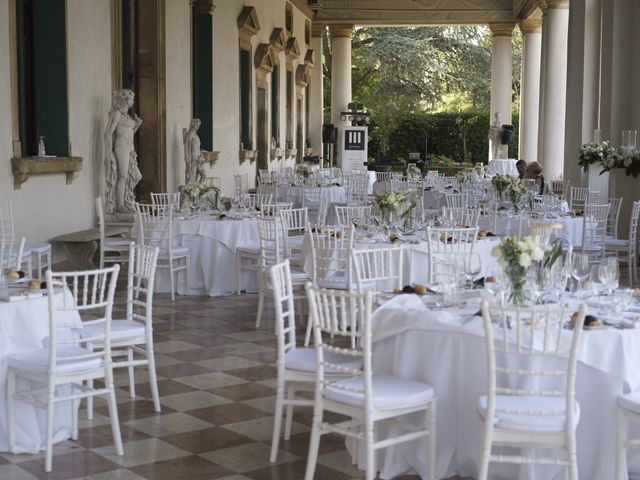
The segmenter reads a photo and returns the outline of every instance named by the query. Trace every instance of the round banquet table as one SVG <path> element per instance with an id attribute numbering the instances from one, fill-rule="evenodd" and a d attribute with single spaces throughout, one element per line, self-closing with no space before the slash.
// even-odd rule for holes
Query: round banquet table
<path id="1" fill-rule="evenodd" d="M 301 207 L 302 203 L 303 187 L 299 186 L 292 186 L 288 187 L 278 187 L 278 201 L 283 202 L 292 202 L 295 207 Z M 347 200 L 345 188 L 344 186 L 337 186 L 318 187 L 307 187 L 307 189 L 321 189 L 321 196 L 328 199 L 330 204 L 338 203 L 339 204 L 344 204 Z M 305 200 L 306 205 L 311 202 L 317 203 L 316 197 L 312 198 L 309 194 Z"/>
<path id="2" fill-rule="evenodd" d="M 480 217 L 479 226 L 481 229 L 485 229 L 499 235 L 509 236 L 521 234 L 524 235 L 529 235 L 531 230 L 531 223 L 542 222 L 562 223 L 563 229 L 558 232 L 557 236 L 574 246 L 582 244 L 582 233 L 584 221 L 583 217 L 560 216 L 552 219 L 532 219 L 528 216 L 503 213 L 499 213 L 494 231 L 491 217 Z"/>
<path id="3" fill-rule="evenodd" d="M 260 248 L 256 218 L 248 218 L 237 220 L 228 219 L 218 220 L 216 215 L 210 218 L 179 219 L 173 221 L 174 246 L 188 247 L 190 251 L 189 292 L 186 288 L 184 272 L 177 273 L 176 292 L 182 295 L 197 295 L 220 296 L 236 293 L 236 250 L 240 247 Z M 161 293 L 170 293 L 169 269 L 163 268 L 156 271 L 155 291 Z M 252 291 L 258 290 L 255 272 L 243 270 L 240 285 L 243 290 Z"/>
<path id="4" fill-rule="evenodd" d="M 0 301 L 0 451 L 9 452 L 6 407 L 7 356 L 15 354 L 26 353 L 44 348 L 49 331 L 48 298 L 43 297 L 7 302 Z M 16 443 L 12 453 L 37 453 L 45 448 L 46 411 L 19 401 L 16 404 Z M 56 403 L 55 409 L 53 443 L 69 439 L 72 433 L 72 401 Z M 66 325 L 81 325 L 79 315 L 75 312 L 57 313 L 57 319 Z M 17 390 L 33 388 L 28 382 L 18 379 Z M 58 334 L 60 337 L 71 334 L 71 329 L 67 326 L 59 328 Z"/>
<path id="5" fill-rule="evenodd" d="M 487 168 L 487 173 L 491 175 L 501 174 L 505 175 L 518 176 L 518 172 L 516 167 L 517 159 L 493 159 L 489 161 Z"/>
<path id="6" fill-rule="evenodd" d="M 457 310 L 434 312 L 415 295 L 400 295 L 373 313 L 372 324 L 374 372 L 425 381 L 434 386 L 437 397 L 436 443 L 437 447 L 436 478 L 444 478 L 453 475 L 477 477 L 480 456 L 481 422 L 476 407 L 478 398 L 486 393 L 486 359 L 482 318 Z M 606 328 L 598 331 L 585 331 L 581 339 L 576 386 L 576 398 L 580 405 L 581 413 L 577 431 L 577 451 L 579 478 L 587 480 L 615 479 L 615 456 L 617 429 L 617 396 L 640 388 L 640 330 L 624 330 Z M 412 471 L 427 479 L 426 438 L 381 450 L 377 456 L 380 478 L 388 478 Z M 532 467 L 491 463 L 490 478 L 494 480 L 534 479 L 559 480 L 564 478 L 562 467 L 536 466 Z M 629 468 L 633 479 L 640 473 L 640 454 L 629 453 Z M 364 445 L 359 445 L 358 457 L 359 467 L 364 469 Z M 631 436 L 639 437 L 640 429 L 633 427 Z"/>

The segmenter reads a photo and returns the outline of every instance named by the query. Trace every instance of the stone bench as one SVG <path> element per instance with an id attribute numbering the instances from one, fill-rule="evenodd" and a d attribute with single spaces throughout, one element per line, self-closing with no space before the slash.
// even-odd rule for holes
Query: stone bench
<path id="1" fill-rule="evenodd" d="M 84 270 L 97 268 L 94 262 L 94 257 L 98 247 L 98 243 L 100 239 L 100 229 L 96 227 L 89 229 L 60 235 L 52 239 L 52 241 L 61 245 L 68 259 L 67 270 Z M 105 226 L 105 237 L 112 237 L 126 235 L 130 235 L 130 228 L 123 226 Z"/>

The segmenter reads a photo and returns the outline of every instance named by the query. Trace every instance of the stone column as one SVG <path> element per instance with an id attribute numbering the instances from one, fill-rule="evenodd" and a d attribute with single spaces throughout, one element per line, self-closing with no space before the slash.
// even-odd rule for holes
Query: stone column
<path id="1" fill-rule="evenodd" d="M 511 23 L 498 23 L 489 25 L 492 33 L 491 85 L 491 109 L 490 122 L 493 122 L 495 113 L 500 112 L 503 124 L 511 124 L 512 94 L 512 45 L 511 40 L 513 29 L 515 24 Z"/>
<path id="2" fill-rule="evenodd" d="M 589 186 L 590 189 L 600 191 L 605 197 L 608 190 L 608 175 L 599 175 L 599 169 L 590 169 L 587 177 L 577 163 L 578 149 L 584 144 L 593 141 L 593 130 L 599 128 L 600 80 L 601 0 L 573 0 L 569 15 L 567 84 L 571 87 L 567 89 L 567 101 L 565 139 L 564 178 L 569 180 L 572 186 Z"/>
<path id="3" fill-rule="evenodd" d="M 564 160 L 565 125 L 567 79 L 567 57 L 568 35 L 569 0 L 547 0 L 547 10 L 543 28 L 548 28 L 546 51 L 544 62 L 544 90 L 544 108 L 542 129 L 543 141 L 543 148 L 538 157 L 544 168 L 544 175 L 547 180 L 553 180 L 563 174 Z"/>
<path id="4" fill-rule="evenodd" d="M 523 54 L 521 78 L 521 94 L 519 124 L 519 158 L 528 161 L 536 161 L 538 157 L 538 123 L 540 92 L 540 72 L 542 29 L 542 19 L 528 19 L 521 22 L 520 26 L 523 36 Z"/>
<path id="5" fill-rule="evenodd" d="M 335 126 L 349 126 L 350 122 L 340 120 L 340 112 L 347 111 L 348 104 L 351 102 L 351 94 L 352 90 L 351 79 L 351 38 L 353 30 L 353 25 L 330 25 L 331 43 L 332 50 L 331 81 L 331 118 Z"/>
<path id="6" fill-rule="evenodd" d="M 309 121 L 309 131 L 311 147 L 316 155 L 322 155 L 322 135 L 323 113 L 323 40 L 322 36 L 326 25 L 313 23 L 312 28 L 312 35 L 311 46 L 315 55 L 315 62 L 311 74 L 311 79 L 309 87 L 309 111 L 308 115 Z"/>
<path id="7" fill-rule="evenodd" d="M 544 120 L 545 97 L 544 93 L 545 79 L 545 67 L 548 41 L 547 10 L 547 5 L 545 0 L 540 0 L 539 6 L 543 13 L 542 16 L 542 27 L 541 50 L 540 80 L 539 87 L 539 102 L 538 125 L 538 145 L 537 152 L 540 156 L 543 151 L 543 136 L 541 133 L 543 128 Z"/>

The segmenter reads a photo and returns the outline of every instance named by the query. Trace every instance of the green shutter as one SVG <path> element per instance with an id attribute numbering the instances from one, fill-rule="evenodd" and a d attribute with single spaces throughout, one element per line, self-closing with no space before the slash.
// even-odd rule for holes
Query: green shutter
<path id="1" fill-rule="evenodd" d="M 240 48 L 240 121 L 241 127 L 240 131 L 241 135 L 241 139 L 245 149 L 251 149 L 251 139 L 249 126 L 250 124 L 250 98 L 251 92 L 250 77 L 250 64 L 251 64 L 249 51 Z"/>
<path id="2" fill-rule="evenodd" d="M 197 14 L 194 8 L 193 13 L 192 42 L 192 57 L 193 73 L 192 77 L 193 105 L 193 117 L 201 119 L 201 126 L 198 132 L 203 150 L 213 151 L 213 73 L 212 50 L 212 16 L 207 14 Z"/>
<path id="3" fill-rule="evenodd" d="M 275 65 L 272 72 L 271 77 L 271 135 L 278 143 L 278 129 L 279 97 L 278 93 L 279 85 L 279 66 Z"/>

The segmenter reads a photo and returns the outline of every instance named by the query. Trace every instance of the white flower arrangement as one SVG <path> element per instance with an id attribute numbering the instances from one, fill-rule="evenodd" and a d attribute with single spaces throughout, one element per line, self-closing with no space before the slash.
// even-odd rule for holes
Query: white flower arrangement
<path id="1" fill-rule="evenodd" d="M 302 177 L 306 179 L 310 177 L 312 173 L 312 168 L 310 165 L 302 163 L 297 165 L 295 171 L 297 175 Z"/>
<path id="2" fill-rule="evenodd" d="M 197 182 L 191 182 L 184 186 L 183 190 L 184 194 L 192 198 L 198 198 L 207 193 L 215 189 L 216 188 L 203 183 Z"/>
<path id="3" fill-rule="evenodd" d="M 513 236 L 504 239 L 501 243 L 495 246 L 492 250 L 492 255 L 498 259 L 510 279 L 512 287 L 512 292 L 511 299 L 516 303 L 521 303 L 524 299 L 523 287 L 527 276 L 527 271 L 533 261 L 539 261 L 543 260 L 545 253 L 542 248 L 538 245 L 537 240 L 531 237 L 521 237 Z"/>
<path id="4" fill-rule="evenodd" d="M 384 212 L 388 212 L 397 211 L 405 203 L 407 199 L 406 195 L 398 192 L 384 192 L 375 194 L 374 199 L 377 206 Z"/>

